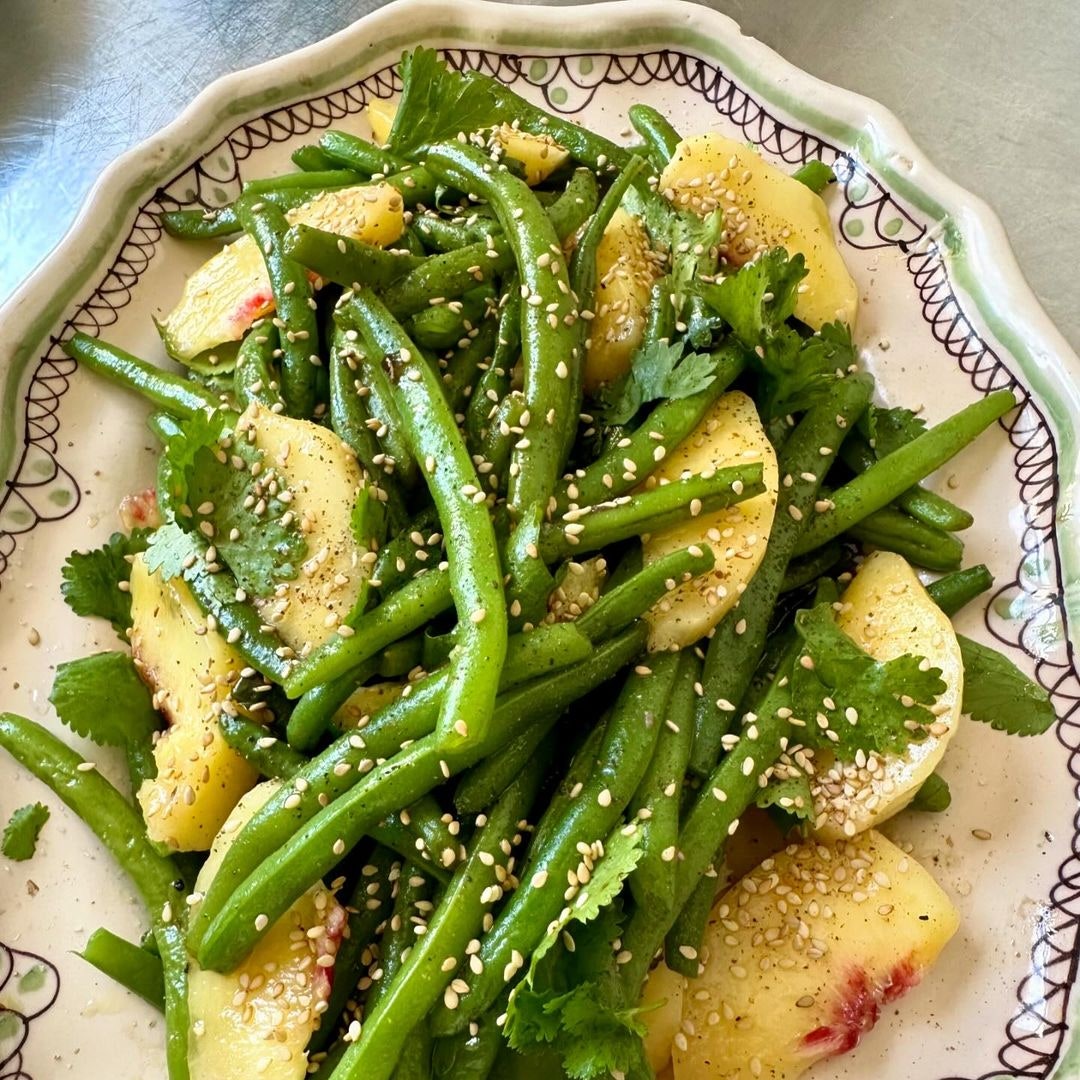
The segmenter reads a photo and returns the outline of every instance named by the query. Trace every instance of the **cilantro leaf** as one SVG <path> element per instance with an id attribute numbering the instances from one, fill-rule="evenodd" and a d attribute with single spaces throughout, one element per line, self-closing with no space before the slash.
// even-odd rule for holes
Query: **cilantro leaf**
<path id="1" fill-rule="evenodd" d="M 677 211 L 673 216 L 671 254 L 671 290 L 675 300 L 676 309 L 687 325 L 686 336 L 695 347 L 702 348 L 710 344 L 714 330 L 723 327 L 717 316 L 711 316 L 703 300 L 696 292 L 698 284 L 717 272 L 718 264 L 718 251 L 724 224 L 723 213 L 719 208 L 702 217 L 692 211 Z"/>
<path id="2" fill-rule="evenodd" d="M 832 168 L 821 161 L 811 160 L 804 164 L 793 174 L 793 178 L 797 180 L 819 195 L 828 185 L 834 182 L 836 178 Z"/>
<path id="3" fill-rule="evenodd" d="M 186 562 L 200 558 L 205 547 L 200 539 L 187 532 L 174 522 L 167 522 L 156 530 L 151 537 L 143 559 L 150 574 L 156 572 L 166 581 L 183 576 Z"/>
<path id="4" fill-rule="evenodd" d="M 607 425 L 625 424 L 632 420 L 642 406 L 656 400 L 677 400 L 690 397 L 704 390 L 714 381 L 717 361 L 714 355 L 694 352 L 684 355 L 685 341 L 670 343 L 663 339 L 644 345 L 633 355 L 630 373 L 601 392 L 598 418 Z"/>
<path id="5" fill-rule="evenodd" d="M 106 652 L 59 664 L 49 698 L 62 722 L 74 732 L 101 745 L 122 746 L 148 742 L 159 726 L 159 718 L 153 707 L 150 693 L 139 677 L 130 654 L 121 652 Z"/>
<path id="6" fill-rule="evenodd" d="M 948 783 L 937 773 L 932 773 L 920 787 L 910 805 L 910 809 L 917 811 L 939 813 L 947 809 L 951 803 L 951 794 Z"/>
<path id="7" fill-rule="evenodd" d="M 48 808 L 40 803 L 33 803 L 15 810 L 4 829 L 0 848 L 5 856 L 14 861 L 27 861 L 34 855 L 39 834 L 50 815 Z"/>
<path id="8" fill-rule="evenodd" d="M 973 718 L 1005 733 L 1026 736 L 1042 734 L 1057 721 L 1054 707 L 1047 692 L 1022 672 L 1012 661 L 995 650 L 962 635 L 958 635 L 964 667 L 964 687 L 962 710 Z"/>
<path id="9" fill-rule="evenodd" d="M 834 623 L 830 606 L 824 604 L 798 612 L 795 623 L 813 667 L 796 664 L 791 678 L 793 711 L 806 726 L 800 729 L 801 738 L 809 744 L 832 750 L 841 761 L 853 760 L 857 752 L 902 753 L 909 743 L 925 737 L 925 728 L 935 721 L 928 707 L 946 689 L 939 669 L 926 665 L 921 657 L 907 654 L 882 663 L 873 659 Z"/>
<path id="10" fill-rule="evenodd" d="M 607 841 L 604 855 L 575 905 L 563 912 L 533 953 L 525 979 L 511 993 L 504 1033 L 512 1049 L 525 1053 L 549 1047 L 559 1053 L 565 1072 L 574 1080 L 598 1080 L 619 1071 L 629 1073 L 641 1067 L 644 1061 L 641 1037 L 645 1030 L 637 1009 L 623 1005 L 612 969 L 612 946 L 621 929 L 621 910 L 617 898 L 624 881 L 640 860 L 640 832 L 625 836 L 620 828 Z M 574 951 L 566 949 L 564 934 L 573 935 Z"/>
<path id="11" fill-rule="evenodd" d="M 807 410 L 824 397 L 837 377 L 847 372 L 857 362 L 857 355 L 851 336 L 850 328 L 838 321 L 824 325 L 818 333 L 802 340 L 797 353 L 782 351 L 766 352 L 762 365 L 765 369 L 762 388 L 763 410 L 769 418 Z"/>
<path id="12" fill-rule="evenodd" d="M 885 408 L 871 405 L 867 411 L 861 422 L 878 458 L 883 458 L 910 442 L 925 432 L 927 426 L 925 421 L 910 410 L 901 407 Z"/>
<path id="13" fill-rule="evenodd" d="M 756 804 L 761 809 L 776 807 L 800 821 L 808 821 L 813 819 L 814 801 L 809 781 L 804 773 L 800 772 L 794 775 L 771 779 L 765 788 L 761 789 L 757 797 Z"/>
<path id="14" fill-rule="evenodd" d="M 220 559 L 228 565 L 239 585 L 253 595 L 266 595 L 277 582 L 294 579 L 308 546 L 282 495 L 286 485 L 273 462 L 239 430 L 236 415 L 220 409 L 212 413 L 196 413 L 166 445 L 164 455 L 176 490 L 172 493 L 192 512 L 177 521 L 186 531 L 209 532 Z"/>
<path id="15" fill-rule="evenodd" d="M 752 362 L 762 376 L 759 405 L 764 420 L 809 408 L 825 395 L 836 375 L 845 373 L 857 360 L 849 329 L 841 323 L 825 324 L 817 334 L 804 338 L 786 322 L 793 315 L 798 287 L 806 273 L 804 257 L 799 253 L 789 257 L 783 248 L 774 248 L 717 284 L 697 286 L 701 298 L 728 323 L 737 339 L 752 353 Z"/>
<path id="16" fill-rule="evenodd" d="M 807 273 L 804 258 L 800 252 L 790 257 L 783 248 L 774 248 L 715 284 L 698 285 L 699 293 L 730 327 L 744 346 L 752 350 L 760 346 L 767 350 L 774 338 L 784 335 L 786 321 L 794 312 L 798 286 Z"/>
<path id="17" fill-rule="evenodd" d="M 504 103 L 489 80 L 475 72 L 465 74 L 450 71 L 434 49 L 420 47 L 403 56 L 400 66 L 403 89 L 388 140 L 388 146 L 398 153 L 407 156 L 435 143 L 454 139 L 461 132 L 468 134 L 499 124 L 507 115 Z"/>
<path id="18" fill-rule="evenodd" d="M 62 577 L 61 592 L 67 605 L 78 615 L 106 618 L 123 639 L 131 624 L 131 594 L 120 589 L 120 582 L 127 582 L 130 576 L 129 557 L 144 550 L 147 545 L 147 531 L 139 529 L 127 536 L 122 533 L 114 533 L 103 547 L 87 552 L 73 551 L 66 560 L 61 572 Z"/>

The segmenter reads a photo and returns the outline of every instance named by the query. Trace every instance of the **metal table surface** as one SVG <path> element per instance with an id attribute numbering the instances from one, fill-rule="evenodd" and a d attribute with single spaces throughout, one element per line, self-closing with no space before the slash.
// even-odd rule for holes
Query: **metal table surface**
<path id="1" fill-rule="evenodd" d="M 1074 347 L 1080 348 L 1080 307 L 1076 302 L 1076 238 L 1080 233 L 1080 139 L 1074 126 L 1080 98 L 1080 5 L 1076 0 L 863 0 L 710 0 L 710 5 L 734 17 L 751 34 L 819 77 L 874 97 L 893 110 L 946 174 L 988 200 L 1002 216 L 1025 274 L 1045 306 Z M 63 236 L 96 176 L 111 159 L 164 124 L 215 77 L 317 41 L 378 6 L 378 0 L 149 0 L 6 0 L 0 58 L 0 300 L 4 299 Z"/>

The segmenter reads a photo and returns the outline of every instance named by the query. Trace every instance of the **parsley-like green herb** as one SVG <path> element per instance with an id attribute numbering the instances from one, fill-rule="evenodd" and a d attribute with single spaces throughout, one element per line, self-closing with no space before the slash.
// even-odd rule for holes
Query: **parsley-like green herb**
<path id="1" fill-rule="evenodd" d="M 158 573 L 162 580 L 166 581 L 183 576 L 186 562 L 201 558 L 205 546 L 201 540 L 184 530 L 175 522 L 167 522 L 156 530 L 151 537 L 144 557 L 145 565 L 150 573 Z"/>
<path id="2" fill-rule="evenodd" d="M 886 408 L 871 405 L 859 422 L 879 459 L 887 456 L 924 433 L 927 426 L 925 421 L 910 410 L 902 407 Z"/>
<path id="3" fill-rule="evenodd" d="M 198 413 L 185 423 L 182 432 L 168 441 L 164 454 L 183 493 L 180 501 L 193 511 L 192 518 L 178 518 L 179 524 L 188 530 L 212 526 L 212 541 L 221 560 L 230 567 L 239 585 L 253 595 L 266 595 L 277 582 L 294 579 L 308 546 L 297 524 L 291 520 L 288 504 L 279 497 L 287 482 L 281 477 L 273 484 L 276 467 L 255 444 L 234 435 L 235 415 L 220 409 L 210 414 Z"/>
<path id="4" fill-rule="evenodd" d="M 825 604 L 798 612 L 795 622 L 813 666 L 795 665 L 792 680 L 792 709 L 805 724 L 799 735 L 807 743 L 832 750 L 841 761 L 853 760 L 857 751 L 901 754 L 909 743 L 925 737 L 925 728 L 935 721 L 929 707 L 946 688 L 939 669 L 926 665 L 922 657 L 907 654 L 885 662 L 875 661 L 835 624 L 830 606 Z"/>
<path id="5" fill-rule="evenodd" d="M 676 400 L 689 397 L 704 390 L 714 381 L 717 362 L 715 357 L 705 353 L 685 353 L 685 341 L 670 343 L 662 339 L 643 346 L 633 355 L 630 371 L 602 392 L 597 417 L 605 425 L 627 424 L 644 405 L 656 400 Z"/>
<path id="6" fill-rule="evenodd" d="M 146 549 L 148 531 L 139 529 L 129 536 L 115 532 L 103 547 L 87 552 L 76 551 L 69 555 L 61 571 L 62 579 L 61 592 L 65 601 L 76 614 L 83 616 L 94 616 L 107 619 L 119 635 L 126 640 L 125 631 L 131 627 L 131 599 L 129 593 L 121 590 L 120 583 L 129 581 L 130 574 L 129 557 Z"/>
<path id="7" fill-rule="evenodd" d="M 816 193 L 821 194 L 829 184 L 835 181 L 835 175 L 831 167 L 820 161 L 813 160 L 806 163 L 792 174 L 795 179 Z"/>
<path id="8" fill-rule="evenodd" d="M 1012 661 L 995 650 L 962 635 L 958 635 L 964 667 L 964 686 L 962 710 L 973 718 L 1005 733 L 1023 736 L 1039 735 L 1052 727 L 1056 720 L 1053 704 L 1047 692 L 1022 672 Z"/>
<path id="9" fill-rule="evenodd" d="M 761 789 L 756 801 L 757 806 L 762 809 L 776 807 L 800 821 L 812 820 L 814 802 L 809 780 L 804 773 L 795 775 L 771 779 L 765 788 Z"/>
<path id="10" fill-rule="evenodd" d="M 566 1074 L 574 1080 L 600 1080 L 620 1071 L 630 1074 L 644 1062 L 641 1037 L 645 1030 L 637 1009 L 623 1006 L 612 969 L 612 944 L 621 930 L 621 911 L 616 897 L 640 858 L 640 835 L 625 836 L 619 829 L 607 840 L 604 857 L 579 897 L 585 897 L 580 906 L 568 907 L 534 952 L 526 977 L 511 995 L 504 1032 L 512 1048 L 523 1053 L 549 1047 L 559 1053 Z M 573 936 L 573 952 L 565 948 L 563 933 Z"/>
<path id="11" fill-rule="evenodd" d="M 910 809 L 917 811 L 939 813 L 947 809 L 951 803 L 951 794 L 948 783 L 937 773 L 932 773 L 920 787 L 910 805 Z"/>
<path id="12" fill-rule="evenodd" d="M 762 377 L 758 399 L 759 411 L 765 420 L 810 408 L 827 393 L 836 376 L 845 374 L 857 359 L 849 329 L 841 323 L 826 324 L 817 334 L 804 338 L 788 322 L 794 312 L 798 286 L 807 273 L 802 254 L 789 256 L 783 248 L 774 248 L 717 284 L 697 285 L 700 296 L 730 326 L 735 336 L 752 354 L 752 361 Z"/>
<path id="13" fill-rule="evenodd" d="M 159 726 L 159 718 L 153 707 L 150 693 L 139 677 L 130 654 L 121 652 L 104 652 L 58 665 L 49 699 L 62 722 L 77 734 L 101 745 L 120 746 L 147 744 Z"/>
<path id="14" fill-rule="evenodd" d="M 27 861 L 34 855 L 39 834 L 50 815 L 48 808 L 40 803 L 33 803 L 15 810 L 4 829 L 0 849 L 6 857 L 14 861 Z"/>
<path id="15" fill-rule="evenodd" d="M 407 156 L 435 143 L 455 139 L 459 132 L 469 134 L 498 125 L 507 114 L 498 89 L 506 89 L 473 72 L 462 74 L 450 71 L 432 48 L 418 48 L 402 57 L 400 71 L 404 86 L 388 141 L 390 148 L 401 155 Z"/>

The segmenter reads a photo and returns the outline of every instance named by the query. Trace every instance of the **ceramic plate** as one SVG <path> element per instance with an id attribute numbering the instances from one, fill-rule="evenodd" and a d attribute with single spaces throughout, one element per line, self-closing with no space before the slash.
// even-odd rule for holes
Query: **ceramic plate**
<path id="1" fill-rule="evenodd" d="M 242 180 L 286 169 L 290 151 L 332 125 L 368 135 L 364 104 L 400 88 L 394 67 L 403 49 L 422 43 L 442 48 L 451 64 L 486 70 L 537 102 L 625 140 L 627 106 L 641 100 L 659 107 L 685 132 L 716 129 L 757 144 L 766 157 L 789 168 L 818 157 L 834 167 L 841 182 L 828 195 L 844 256 L 863 294 L 858 336 L 885 399 L 923 407 L 932 422 L 998 386 L 1013 385 L 1023 405 L 938 477 L 978 516 L 967 541 L 967 562 L 988 562 L 997 579 L 990 602 L 959 619 L 963 632 L 995 642 L 1053 693 L 1060 719 L 1056 734 L 1023 743 L 971 724 L 959 732 L 943 768 L 955 798 L 945 816 L 916 815 L 889 828 L 930 868 L 963 913 L 962 929 L 927 980 L 887 1014 L 854 1054 L 817 1067 L 814 1077 L 945 1080 L 1075 1075 L 1080 1049 L 1069 1052 L 1080 899 L 1076 787 L 1080 689 L 1072 653 L 1080 620 L 1080 526 L 1072 512 L 1080 421 L 1079 364 L 1023 283 L 999 223 L 982 203 L 941 176 L 880 105 L 810 78 L 709 10 L 668 0 L 558 9 L 404 0 L 307 49 L 214 83 L 175 123 L 116 162 L 101 179 L 69 236 L 0 313 L 0 480 L 0 623 L 4 628 L 1 705 L 49 722 L 50 669 L 61 660 L 114 645 L 110 630 L 72 616 L 59 596 L 59 566 L 70 549 L 100 543 L 117 525 L 117 499 L 152 482 L 155 451 L 138 402 L 80 372 L 55 344 L 75 327 L 165 362 L 150 316 L 169 310 L 185 277 L 208 253 L 163 237 L 157 215 L 166 208 L 219 205 L 238 194 Z M 0 869 L 0 1076 L 39 1079 L 68 1075 L 131 1080 L 164 1076 L 160 1023 L 150 1009 L 102 979 L 72 954 L 97 925 L 137 937 L 144 920 L 131 890 L 79 821 L 56 806 L 33 861 Z M 0 760 L 0 816 L 44 793 L 5 759 Z M 109 776 L 120 777 L 119 763 L 86 746 Z"/>

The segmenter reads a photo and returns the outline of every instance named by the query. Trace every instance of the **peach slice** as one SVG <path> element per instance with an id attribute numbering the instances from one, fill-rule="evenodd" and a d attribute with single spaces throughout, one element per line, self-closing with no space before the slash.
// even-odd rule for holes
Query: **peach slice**
<path id="1" fill-rule="evenodd" d="M 749 873 L 723 895 L 712 912 L 703 946 L 704 972 L 685 991 L 681 1031 L 674 1037 L 674 1080 L 793 1080 L 817 1061 L 852 1050 L 876 1022 L 883 1007 L 915 986 L 958 928 L 958 913 L 932 877 L 911 857 L 873 830 L 830 844 L 814 841 L 790 846 Z"/>

